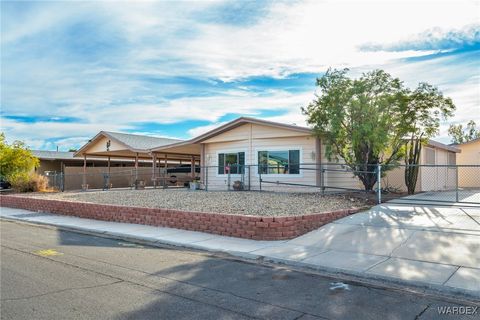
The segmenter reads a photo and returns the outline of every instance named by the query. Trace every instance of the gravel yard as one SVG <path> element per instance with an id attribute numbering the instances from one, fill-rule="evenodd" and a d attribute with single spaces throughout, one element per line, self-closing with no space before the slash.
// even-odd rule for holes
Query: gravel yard
<path id="1" fill-rule="evenodd" d="M 231 214 L 259 215 L 264 216 L 299 215 L 322 212 L 355 207 L 362 207 L 366 205 L 365 201 L 359 199 L 341 196 L 323 196 L 317 193 L 282 193 L 260 192 L 216 192 L 192 191 L 184 189 L 148 189 L 146 190 L 126 190 L 104 191 L 76 192 L 52 193 L 36 193 L 25 195 L 31 197 L 71 201 L 155 208 L 180 209 L 178 210 L 209 212 Z"/>

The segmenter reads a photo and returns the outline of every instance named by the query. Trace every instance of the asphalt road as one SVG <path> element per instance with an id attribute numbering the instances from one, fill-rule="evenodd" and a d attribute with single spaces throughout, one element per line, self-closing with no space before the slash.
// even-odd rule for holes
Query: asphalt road
<path id="1" fill-rule="evenodd" d="M 0 311 L 1 319 L 220 319 L 443 319 L 458 319 L 451 315 L 439 316 L 437 307 L 453 307 L 464 306 L 400 291 L 393 291 L 351 284 L 346 288 L 331 289 L 338 280 L 282 268 L 249 263 L 211 254 L 169 247 L 157 248 L 50 228 L 1 220 L 1 279 L 0 286 L 1 307 Z M 462 317 L 466 319 L 479 319 L 479 310 L 475 315 Z"/>

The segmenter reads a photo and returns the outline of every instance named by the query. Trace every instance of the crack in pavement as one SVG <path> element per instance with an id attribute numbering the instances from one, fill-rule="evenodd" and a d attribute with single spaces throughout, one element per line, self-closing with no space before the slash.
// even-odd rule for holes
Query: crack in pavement
<path id="1" fill-rule="evenodd" d="M 466 215 L 473 220 L 476 224 L 480 225 L 480 222 L 478 221 L 473 217 L 466 211 L 462 208 L 459 209 L 464 212 L 465 216 Z"/>
<path id="2" fill-rule="evenodd" d="M 392 250 L 388 256 L 391 258 L 394 253 L 394 251 L 398 249 L 405 244 L 406 244 L 409 239 L 416 233 L 417 233 L 418 230 L 413 231 L 404 241 L 403 241 L 397 246 L 393 249 Z"/>
<path id="3" fill-rule="evenodd" d="M 430 304 L 428 304 L 420 313 L 415 316 L 415 320 L 421 319 L 420 318 L 426 311 L 426 310 L 430 308 Z"/>

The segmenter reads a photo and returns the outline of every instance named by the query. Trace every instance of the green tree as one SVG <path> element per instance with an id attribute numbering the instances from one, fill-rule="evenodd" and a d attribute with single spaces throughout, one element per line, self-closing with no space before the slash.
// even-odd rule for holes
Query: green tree
<path id="1" fill-rule="evenodd" d="M 455 109 L 455 106 L 450 98 L 446 97 L 435 87 L 426 83 L 420 83 L 413 92 L 407 91 L 407 104 L 405 104 L 406 109 L 402 112 L 405 129 L 409 137 L 405 142 L 405 183 L 409 194 L 413 194 L 415 191 L 419 170 L 419 162 L 422 145 L 438 133 L 441 120 L 445 120 L 452 116 Z"/>
<path id="2" fill-rule="evenodd" d="M 23 142 L 19 141 L 15 141 L 11 144 L 7 143 L 4 133 L 0 133 L 0 176 L 5 178 L 8 180 L 14 176 L 20 174 L 26 174 L 30 173 L 33 169 L 39 165 L 39 161 L 31 152 Z"/>
<path id="3" fill-rule="evenodd" d="M 463 128 L 462 124 L 455 125 L 451 124 L 447 132 L 452 139 L 452 143 L 457 144 L 465 143 L 480 137 L 480 129 L 477 129 L 475 121 L 471 120 L 467 124 L 466 129 Z"/>
<path id="4" fill-rule="evenodd" d="M 444 108 L 443 104 L 447 102 L 449 110 L 454 107 L 449 99 L 444 99 L 435 88 L 426 84 L 422 84 L 413 92 L 406 88 L 398 78 L 394 78 L 383 70 L 375 70 L 364 74 L 356 80 L 347 77 L 348 68 L 343 70 L 328 70 L 326 74 L 317 79 L 317 98 L 301 111 L 306 115 L 309 124 L 313 125 L 315 133 L 326 141 L 326 152 L 329 160 L 342 158 L 346 164 L 362 182 L 366 190 L 372 190 L 377 181 L 377 175 L 374 170 L 378 164 L 384 165 L 384 171 L 394 168 L 405 155 L 405 138 L 416 134 L 421 138 L 420 132 L 425 132 L 424 136 L 428 136 L 438 131 L 440 120 L 443 113 L 437 110 Z"/>

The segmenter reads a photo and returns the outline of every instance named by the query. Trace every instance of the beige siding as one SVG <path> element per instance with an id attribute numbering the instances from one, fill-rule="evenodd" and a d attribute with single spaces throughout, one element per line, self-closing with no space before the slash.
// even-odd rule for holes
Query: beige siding
<path id="1" fill-rule="evenodd" d="M 263 126 L 251 124 L 247 124 L 217 136 L 204 142 L 205 148 L 205 163 L 209 166 L 218 166 L 218 154 L 226 152 L 245 152 L 245 165 L 257 165 L 257 157 L 258 151 L 269 150 L 300 150 L 300 163 L 311 163 L 310 167 L 315 168 L 315 138 L 304 133 L 300 135 L 296 132 L 268 126 L 268 130 Z M 301 170 L 299 175 L 262 175 L 263 180 L 315 185 L 316 181 L 315 170 Z M 208 173 L 208 179 L 209 187 L 217 186 L 227 188 L 228 175 L 218 175 L 218 168 L 209 168 Z M 258 187 L 259 180 L 257 167 L 252 167 L 252 172 L 246 172 L 245 178 L 247 182 L 250 175 L 251 187 Z M 239 175 L 231 175 L 231 182 L 240 179 Z"/>
<path id="2" fill-rule="evenodd" d="M 205 146 L 205 165 L 218 167 L 218 154 L 226 152 L 245 152 L 245 161 L 247 165 L 258 165 L 258 151 L 287 150 L 300 149 L 300 162 L 303 164 L 299 175 L 261 175 L 264 181 L 295 183 L 315 186 L 321 184 L 318 180 L 316 171 L 319 167 L 316 161 L 316 139 L 311 135 L 295 131 L 254 124 L 247 124 L 221 134 L 203 142 Z M 362 187 L 360 181 L 349 172 L 327 171 L 325 173 L 324 182 L 326 186 L 357 189 Z M 208 185 L 227 188 L 228 176 L 218 174 L 217 168 L 208 168 Z M 258 186 L 258 167 L 252 167 L 252 172 L 246 172 L 245 181 L 248 181 L 250 175 L 251 187 Z M 328 167 L 332 169 L 349 170 L 345 167 L 341 167 L 341 161 L 336 165 L 331 165 Z M 325 155 L 325 146 L 322 146 L 322 162 L 327 164 L 328 160 Z M 231 175 L 231 182 L 240 179 L 240 176 Z M 265 184 L 265 188 L 273 185 Z"/>
<path id="3" fill-rule="evenodd" d="M 417 192 L 423 191 L 448 190 L 455 188 L 455 168 L 451 168 L 447 167 L 448 163 L 448 157 L 449 151 L 429 146 L 424 146 L 420 156 L 420 168 L 416 188 Z M 386 176 L 382 178 L 382 183 L 383 187 L 387 187 L 387 186 L 398 189 L 403 192 L 407 191 L 404 179 L 405 170 L 401 162 L 401 166 L 387 172 Z M 435 157 L 434 165 L 427 165 L 427 150 L 433 150 Z M 436 165 L 442 165 L 437 167 Z"/>
<path id="4" fill-rule="evenodd" d="M 234 141 L 249 139 L 247 138 L 250 136 L 251 128 L 252 124 L 246 124 L 235 128 L 234 128 L 230 130 L 206 140 L 202 143 L 210 144 L 211 143 L 221 142 Z"/>
<path id="5" fill-rule="evenodd" d="M 331 162 L 326 155 L 326 145 L 323 143 L 321 147 L 322 151 L 322 160 L 323 166 L 326 170 L 324 174 L 324 185 L 328 187 L 348 188 L 353 189 L 364 189 L 363 185 L 360 180 L 356 177 L 350 172 L 348 167 L 342 165 L 345 163 L 342 159 L 334 160 L 333 158 Z M 337 170 L 344 170 L 344 172 L 336 171 Z"/>
<path id="6" fill-rule="evenodd" d="M 247 140 L 232 142 L 214 143 L 206 144 L 205 149 L 205 155 L 207 166 L 218 166 L 218 154 L 226 152 L 245 152 L 245 163 L 248 165 L 255 165 L 250 173 L 251 185 L 258 186 L 259 182 L 257 163 L 257 155 L 258 151 L 269 150 L 285 150 L 300 149 L 300 161 L 303 163 L 307 162 L 314 163 L 311 159 L 315 146 L 315 139 L 312 137 L 298 137 L 294 138 L 260 139 Z M 316 184 L 315 170 L 301 170 L 299 175 L 262 175 L 263 179 L 269 181 L 276 181 L 314 185 Z M 223 186 L 227 187 L 227 175 L 218 175 L 218 168 L 209 168 L 208 173 L 208 177 L 209 185 Z M 231 175 L 232 182 L 241 178 L 237 175 Z M 306 167 L 315 168 L 314 164 Z"/>
<path id="7" fill-rule="evenodd" d="M 402 192 L 407 192 L 407 188 L 405 182 L 405 169 L 403 159 L 399 167 L 391 170 L 387 171 L 386 175 L 382 179 L 382 188 L 391 187 L 389 188 L 395 189 Z M 421 167 L 418 174 L 417 181 L 415 191 L 418 192 L 422 191 L 422 170 Z"/>
<path id="8" fill-rule="evenodd" d="M 288 137 L 300 137 L 308 135 L 306 133 L 290 130 L 269 126 L 265 126 L 254 124 L 245 124 L 235 128 L 234 128 L 223 133 L 215 136 L 207 140 L 203 141 L 203 143 L 212 143 L 219 142 L 236 141 L 248 139 L 251 137 L 254 139 L 274 139 Z"/>
<path id="9" fill-rule="evenodd" d="M 100 137 L 96 143 L 92 145 L 88 148 L 88 152 L 91 153 L 103 152 L 107 151 L 107 143 L 110 139 L 110 145 L 109 150 L 112 151 L 125 150 L 126 148 L 125 146 L 117 142 L 106 137 Z"/>
<path id="10" fill-rule="evenodd" d="M 457 164 L 461 166 L 470 165 L 475 165 L 480 166 L 480 140 L 478 140 L 473 142 L 457 146 L 461 151 L 461 153 L 457 154 Z M 467 188 L 480 188 L 480 167 L 459 167 L 459 186 Z"/>
<path id="11" fill-rule="evenodd" d="M 437 148 L 433 148 L 435 152 L 435 166 L 430 166 L 426 164 L 426 152 L 422 152 L 421 157 L 421 162 L 422 166 L 420 171 L 421 181 L 421 191 L 434 191 L 449 190 L 455 188 L 456 182 L 456 173 L 454 167 L 447 167 L 448 163 L 448 152 L 449 151 Z M 424 147 L 423 151 L 427 148 L 431 148 L 433 147 Z"/>

